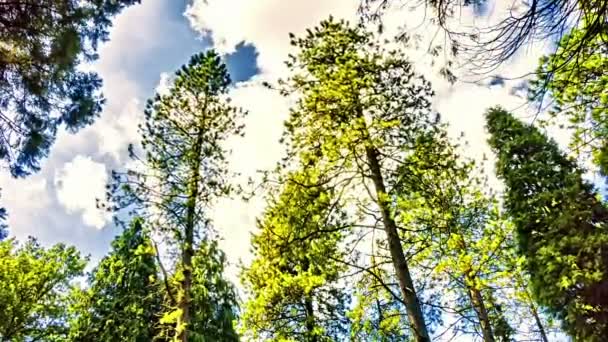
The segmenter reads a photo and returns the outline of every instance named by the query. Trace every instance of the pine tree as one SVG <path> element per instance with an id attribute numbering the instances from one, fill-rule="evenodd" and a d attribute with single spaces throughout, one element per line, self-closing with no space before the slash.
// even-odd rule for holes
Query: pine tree
<path id="1" fill-rule="evenodd" d="M 242 281 L 250 296 L 243 317 L 243 331 L 255 340 L 276 341 L 301 341 L 316 342 L 341 340 L 347 335 L 349 324 L 346 314 L 348 295 L 339 283 L 347 267 L 341 260 L 346 257 L 340 247 L 344 234 L 348 232 L 345 213 L 338 207 L 336 196 L 332 190 L 316 185 L 323 177 L 317 169 L 310 168 L 289 173 L 283 181 L 278 193 L 272 191 L 268 206 L 259 224 L 260 231 L 251 239 L 255 258 L 251 266 L 242 272 Z"/>
<path id="2" fill-rule="evenodd" d="M 102 81 L 96 73 L 79 70 L 80 63 L 94 61 L 98 57 L 96 51 L 99 43 L 108 39 L 108 30 L 111 25 L 111 19 L 124 8 L 140 2 L 139 0 L 31 0 L 0 1 L 0 160 L 7 164 L 13 176 L 22 177 L 39 170 L 39 160 L 47 155 L 59 128 L 63 124 L 69 132 L 73 132 L 93 122 L 101 111 L 104 100 L 100 92 Z"/>
<path id="3" fill-rule="evenodd" d="M 526 269 L 530 276 L 530 284 L 533 298 L 563 321 L 565 330 L 575 339 L 586 341 L 601 341 L 608 333 L 608 255 L 606 251 L 608 244 L 608 211 L 600 201 L 591 184 L 582 179 L 582 170 L 562 153 L 555 142 L 549 139 L 534 127 L 523 123 L 501 108 L 491 108 L 486 115 L 488 129 L 491 135 L 489 142 L 499 158 L 496 164 L 497 173 L 506 184 L 505 205 L 516 227 L 519 251 L 526 259 Z"/>
<path id="4" fill-rule="evenodd" d="M 75 318 L 71 325 L 70 341 L 116 341 L 120 340 L 137 341 L 152 341 L 158 335 L 162 306 L 161 285 L 158 278 L 159 272 L 156 259 L 156 252 L 147 229 L 143 227 L 144 222 L 140 219 L 135 219 L 112 243 L 112 250 L 90 274 L 87 288 L 76 292 L 72 309 Z"/>
<path id="5" fill-rule="evenodd" d="M 129 147 L 133 158 L 142 162 L 137 170 L 133 169 L 125 173 L 113 173 L 114 182 L 109 191 L 109 197 L 115 210 L 126 208 L 144 217 L 149 224 L 170 239 L 170 245 L 176 246 L 179 257 L 176 263 L 175 277 L 179 282 L 177 289 L 169 298 L 175 310 L 167 314 L 163 322 L 170 324 L 175 319 L 175 339 L 186 342 L 192 329 L 193 277 L 193 260 L 199 247 L 215 240 L 215 233 L 208 215 L 208 209 L 217 199 L 230 193 L 231 187 L 226 158 L 229 152 L 221 145 L 228 137 L 241 134 L 243 127 L 236 122 L 244 115 L 243 111 L 230 105 L 226 97 L 230 80 L 226 67 L 214 50 L 192 56 L 189 63 L 176 73 L 175 80 L 167 95 L 158 95 L 148 103 L 145 113 L 146 121 L 141 128 L 142 146 L 146 156 L 138 160 L 134 147 Z M 234 336 L 231 328 L 225 331 L 226 336 Z"/>
<path id="6" fill-rule="evenodd" d="M 401 50 L 385 51 L 372 35 L 359 28 L 353 28 L 342 22 L 336 22 L 330 19 L 307 33 L 303 38 L 292 37 L 292 43 L 299 51 L 287 62 L 293 75 L 290 79 L 282 82 L 282 93 L 294 95 L 299 99 L 286 123 L 285 141 L 289 151 L 287 159 L 298 159 L 301 165 L 316 165 L 326 170 L 330 176 L 330 186 L 359 189 L 357 201 L 371 203 L 385 232 L 394 271 L 400 287 L 400 295 L 405 303 L 410 325 L 417 341 L 429 341 L 428 329 L 399 236 L 397 225 L 394 218 L 394 203 L 392 190 L 389 186 L 399 163 L 421 133 L 433 130 L 429 98 L 432 94 L 430 84 L 412 70 L 412 66 Z"/>

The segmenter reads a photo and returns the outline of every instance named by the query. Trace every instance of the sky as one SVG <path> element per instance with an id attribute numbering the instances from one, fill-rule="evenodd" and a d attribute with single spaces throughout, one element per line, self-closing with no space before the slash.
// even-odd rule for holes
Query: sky
<path id="1" fill-rule="evenodd" d="M 330 16 L 356 21 L 358 0 L 143 0 L 141 4 L 127 9 L 115 19 L 109 41 L 101 47 L 99 60 L 92 66 L 102 77 L 107 104 L 100 118 L 92 125 L 75 134 L 62 132 L 39 173 L 24 179 L 12 179 L 7 174 L 0 175 L 1 203 L 9 212 L 10 235 L 22 239 L 32 235 L 45 245 L 61 242 L 75 246 L 95 262 L 108 251 L 110 242 L 118 232 L 109 215 L 96 209 L 96 198 L 102 198 L 111 170 L 119 170 L 127 164 L 127 145 L 138 140 L 137 126 L 143 116 L 143 105 L 148 97 L 167 86 L 173 72 L 193 54 L 214 47 L 224 56 L 234 83 L 230 94 L 235 104 L 248 110 L 245 137 L 228 141 L 232 149 L 231 168 L 242 175 L 241 180 L 256 175 L 256 171 L 271 168 L 283 153 L 278 141 L 282 131 L 282 122 L 287 116 L 289 101 L 261 85 L 263 81 L 273 81 L 285 75 L 284 61 L 290 50 L 288 32 L 299 34 Z M 521 109 L 524 99 L 516 90 L 521 80 L 494 82 L 490 79 L 450 85 L 433 71 L 429 56 L 419 51 L 412 51 L 411 57 L 419 71 L 424 72 L 433 84 L 436 92 L 434 107 L 450 125 L 450 133 L 456 137 L 463 131 L 470 144 L 463 147 L 471 157 L 478 158 L 489 153 L 481 115 L 490 106 L 501 105 L 525 117 L 526 113 Z M 262 198 L 245 203 L 237 198 L 218 202 L 213 213 L 215 225 L 223 237 L 222 245 L 231 264 L 230 276 L 234 278 L 239 260 L 247 263 L 251 256 L 249 251 L 250 233 L 255 230 L 255 219 L 263 208 Z M 539 58 L 546 50 L 547 46 L 537 45 L 525 49 L 495 72 L 503 76 L 518 76 L 533 70 Z M 394 33 L 405 24 L 425 36 L 432 32 L 419 22 L 422 15 L 395 8 L 386 18 L 387 34 Z M 507 9 L 491 4 L 481 10 L 464 12 L 458 20 L 464 25 L 485 24 L 494 20 Z"/>

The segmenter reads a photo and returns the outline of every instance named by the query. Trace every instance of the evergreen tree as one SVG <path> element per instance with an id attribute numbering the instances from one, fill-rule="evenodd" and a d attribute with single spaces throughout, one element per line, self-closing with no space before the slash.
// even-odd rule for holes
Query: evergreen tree
<path id="1" fill-rule="evenodd" d="M 273 192 L 265 213 L 259 224 L 260 232 L 254 235 L 252 242 L 255 258 L 251 266 L 242 272 L 242 281 L 250 296 L 243 317 L 243 331 L 256 340 L 275 341 L 305 341 L 310 342 L 337 341 L 347 337 L 349 322 L 346 316 L 347 292 L 338 284 L 346 269 L 346 265 L 341 260 L 346 257 L 339 247 L 344 235 L 347 231 L 346 214 L 340 210 L 333 190 L 316 185 L 323 177 L 318 170 L 310 169 L 292 172 L 283 179 L 279 195 Z"/>
<path id="2" fill-rule="evenodd" d="M 234 327 L 237 316 L 238 302 L 235 287 L 224 278 L 224 270 L 226 262 L 224 253 L 220 250 L 216 241 L 205 241 L 200 243 L 193 258 L 193 273 L 191 303 L 191 309 L 192 315 L 189 341 L 196 342 L 219 341 L 239 341 L 239 337 Z"/>
<path id="3" fill-rule="evenodd" d="M 492 108 L 486 113 L 488 131 L 491 135 L 489 142 L 499 158 L 496 165 L 498 175 L 505 181 L 505 206 L 512 218 L 517 230 L 517 238 L 520 252 L 526 259 L 526 269 L 530 276 L 530 286 L 535 299 L 563 321 L 565 330 L 576 340 L 587 341 L 601 341 L 608 333 L 608 255 L 606 251 L 608 240 L 607 229 L 608 211 L 600 201 L 591 184 L 582 179 L 582 171 L 560 151 L 556 143 L 545 136 L 534 127 L 523 123 L 501 108 Z"/>
<path id="4" fill-rule="evenodd" d="M 0 341 L 65 341 L 68 332 L 67 319 L 69 291 L 75 278 L 81 275 L 86 263 L 74 247 L 70 247 L 60 244 L 47 248 L 42 247 L 32 238 L 19 247 L 13 238 L 0 242 Z"/>
<path id="5" fill-rule="evenodd" d="M 228 137 L 241 134 L 243 127 L 236 122 L 244 115 L 243 111 L 230 105 L 226 95 L 230 81 L 226 68 L 214 50 L 192 56 L 189 63 L 176 73 L 175 79 L 167 95 L 157 95 L 148 104 L 145 112 L 146 122 L 141 128 L 142 144 L 145 156 L 142 160 L 138 158 L 132 145 L 130 149 L 133 158 L 143 164 L 123 174 L 113 173 L 114 181 L 108 192 L 115 210 L 126 208 L 144 218 L 149 224 L 167 237 L 179 254 L 173 279 L 179 282 L 175 292 L 169 298 L 175 311 L 167 313 L 163 321 L 168 324 L 175 323 L 175 338 L 180 341 L 189 341 L 189 334 L 193 328 L 192 319 L 195 314 L 192 310 L 193 277 L 193 260 L 199 247 L 213 241 L 215 234 L 207 212 L 215 200 L 230 193 L 231 187 L 226 158 L 229 152 L 221 145 Z M 216 332 L 217 335 L 234 336 L 231 328 L 224 332 Z M 227 299 L 214 304 L 222 305 L 231 301 Z M 225 337 L 226 342 L 232 337 Z"/>
<path id="6" fill-rule="evenodd" d="M 112 249 L 89 276 L 88 288 L 76 292 L 75 302 L 72 308 L 76 317 L 71 324 L 70 341 L 76 341 L 153 341 L 158 334 L 160 317 L 162 313 L 162 299 L 156 260 L 156 253 L 148 232 L 144 227 L 142 219 L 135 219 L 112 243 Z"/>
<path id="7" fill-rule="evenodd" d="M 39 170 L 40 159 L 48 154 L 60 126 L 64 124 L 68 131 L 73 132 L 91 123 L 99 115 L 104 101 L 100 93 L 101 80 L 97 74 L 83 71 L 78 68 L 81 63 L 94 61 L 97 57 L 96 51 L 100 42 L 107 40 L 112 17 L 126 7 L 141 2 L 138 0 L 17 0 L 0 2 L 0 159 L 7 164 L 13 176 L 22 177 Z"/>
<path id="8" fill-rule="evenodd" d="M 353 28 L 342 22 L 336 22 L 330 19 L 307 33 L 303 38 L 292 37 L 292 43 L 299 51 L 287 62 L 293 74 L 290 79 L 282 82 L 282 93 L 294 95 L 299 99 L 286 123 L 285 141 L 289 151 L 287 160 L 296 159 L 303 165 L 316 165 L 327 171 L 329 186 L 344 189 L 358 189 L 355 202 L 367 202 L 373 204 L 372 211 L 378 215 L 386 235 L 386 240 L 402 299 L 406 304 L 409 324 L 417 341 L 429 341 L 428 329 L 399 236 L 397 224 L 394 218 L 394 194 L 389 186 L 396 173 L 397 166 L 416 142 L 416 136 L 434 130 L 429 98 L 432 94 L 430 84 L 412 70 L 412 65 L 400 50 L 389 51 L 382 49 L 375 38 L 361 28 Z"/>

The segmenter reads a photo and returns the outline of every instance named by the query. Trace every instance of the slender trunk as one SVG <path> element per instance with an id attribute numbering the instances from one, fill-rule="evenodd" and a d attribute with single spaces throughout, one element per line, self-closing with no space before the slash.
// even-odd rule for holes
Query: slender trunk
<path id="1" fill-rule="evenodd" d="M 476 278 L 471 264 L 468 264 L 464 273 L 465 281 L 465 285 L 468 291 L 469 298 L 479 320 L 484 342 L 494 342 L 495 340 L 486 305 L 480 290 L 476 288 Z M 467 244 L 464 239 L 460 239 L 459 247 L 463 251 L 467 251 Z"/>
<path id="2" fill-rule="evenodd" d="M 416 342 L 430 342 L 430 340 L 422 312 L 420 304 L 417 297 L 398 233 L 396 224 L 390 212 L 389 204 L 386 198 L 387 194 L 378 158 L 378 151 L 372 147 L 366 147 L 367 158 L 370 166 L 371 176 L 376 191 L 377 203 L 381 212 L 392 260 L 399 283 L 400 290 L 403 296 L 408 316 L 415 338 Z"/>
<path id="3" fill-rule="evenodd" d="M 547 342 L 549 341 L 546 334 L 544 327 L 538 313 L 537 309 L 534 304 L 530 303 L 530 309 L 533 316 L 542 340 L 543 342 Z"/>
<path id="4" fill-rule="evenodd" d="M 183 342 L 188 342 L 188 331 L 191 319 L 190 314 L 191 291 L 192 283 L 192 260 L 194 252 L 194 230 L 196 218 L 196 207 L 199 189 L 201 158 L 201 153 L 203 141 L 203 131 L 200 127 L 195 146 L 193 146 L 195 159 L 192 165 L 188 188 L 188 195 L 186 207 L 186 216 L 184 238 L 182 249 L 182 268 L 183 272 L 182 289 L 183 294 L 179 302 L 178 307 L 181 311 L 181 315 L 178 320 L 177 340 Z"/>
<path id="5" fill-rule="evenodd" d="M 307 333 L 308 337 L 307 342 L 316 342 L 318 341 L 317 337 L 314 332 L 315 327 L 315 323 L 314 310 L 312 296 L 308 293 L 305 297 L 306 324 Z"/>
<path id="6" fill-rule="evenodd" d="M 488 313 L 481 292 L 473 286 L 468 286 L 470 300 L 480 322 L 480 325 L 484 342 L 494 342 L 495 340 L 494 336 L 490 322 Z"/>

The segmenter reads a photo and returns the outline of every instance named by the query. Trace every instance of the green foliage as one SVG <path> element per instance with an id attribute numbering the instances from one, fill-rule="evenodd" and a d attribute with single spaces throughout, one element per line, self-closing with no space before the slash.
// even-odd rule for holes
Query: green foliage
<path id="1" fill-rule="evenodd" d="M 530 276 L 530 284 L 534 298 L 562 320 L 566 331 L 577 340 L 588 341 L 600 341 L 608 334 L 608 257 L 605 252 L 608 242 L 607 226 L 608 212 L 598 198 L 591 185 L 582 179 L 582 172 L 573 161 L 565 157 L 559 150 L 555 142 L 549 139 L 532 126 L 523 124 L 501 108 L 491 108 L 486 115 L 488 129 L 491 135 L 489 142 L 499 158 L 496 165 L 497 173 L 506 183 L 505 205 L 516 227 L 519 251 L 526 259 L 526 269 Z"/>
<path id="2" fill-rule="evenodd" d="M 196 270 L 193 261 L 198 250 L 215 251 L 216 247 L 205 247 L 206 243 L 214 246 L 215 233 L 208 215 L 209 208 L 218 199 L 229 194 L 232 190 L 230 174 L 227 165 L 228 150 L 222 145 L 230 136 L 241 135 L 244 127 L 237 122 L 246 113 L 230 105 L 230 101 L 226 96 L 231 81 L 226 68 L 216 51 L 210 51 L 193 56 L 188 64 L 184 66 L 176 73 L 174 82 L 166 95 L 157 94 L 146 106 L 145 122 L 140 128 L 144 158 L 137 157 L 134 146 L 129 147 L 132 158 L 141 165 L 124 173 L 113 172 L 113 183 L 109 189 L 108 196 L 112 203 L 112 210 L 125 209 L 146 219 L 148 223 L 169 240 L 179 258 L 174 264 L 173 286 L 165 286 L 171 293 L 167 293 L 171 309 L 164 314 L 163 321 L 174 328 L 174 338 L 183 342 L 194 339 L 198 341 L 220 336 L 234 336 L 232 325 L 225 322 L 230 311 L 225 308 L 235 303 L 232 292 L 217 277 L 222 277 L 217 271 L 224 269 L 221 258 L 210 259 L 206 269 Z M 219 319 L 215 327 L 225 331 L 195 331 L 194 320 L 197 314 L 194 310 L 194 294 L 213 299 L 205 302 L 217 308 L 200 307 L 201 312 L 213 312 L 220 316 L 205 317 L 204 320 Z M 217 286 L 196 294 L 194 286 L 198 272 L 203 272 L 201 277 L 212 276 L 210 285 Z M 207 321 L 201 329 L 210 329 L 211 325 Z M 223 292 L 205 293 L 216 290 Z"/>
<path id="3" fill-rule="evenodd" d="M 0 300 L 0 340 L 5 341 L 64 341 L 68 333 L 67 318 L 69 292 L 72 287 L 71 283 L 74 278 L 81 275 L 86 263 L 74 247 L 69 247 L 59 244 L 46 249 L 42 247 L 32 238 L 19 247 L 13 239 L 0 241 Z"/>
<path id="4" fill-rule="evenodd" d="M 428 340 L 427 328 L 402 248 L 399 243 L 393 213 L 392 189 L 399 165 L 423 135 L 433 135 L 435 119 L 431 117 L 430 98 L 433 93 L 428 82 L 413 71 L 412 65 L 400 49 L 386 50 L 378 39 L 361 27 L 351 27 L 347 23 L 334 21 L 330 18 L 300 38 L 292 37 L 292 43 L 299 51 L 286 62 L 293 76 L 280 84 L 284 95 L 295 95 L 298 100 L 285 124 L 284 141 L 289 152 L 285 162 L 294 161 L 305 167 L 314 165 L 326 175 L 326 187 L 345 195 L 344 208 L 355 207 L 371 221 L 381 216 L 380 222 L 387 234 L 386 242 L 391 248 L 390 252 L 402 296 L 406 299 L 409 322 L 417 333 L 419 342 Z"/>
<path id="5" fill-rule="evenodd" d="M 240 340 L 235 328 L 238 305 L 236 292 L 233 285 L 224 278 L 224 272 L 226 260 L 216 241 L 207 241 L 199 244 L 193 259 L 193 277 L 191 309 L 192 313 L 191 331 L 188 341 L 195 342 L 211 342 L 215 341 L 236 342 Z"/>
<path id="6" fill-rule="evenodd" d="M 348 312 L 348 316 L 352 321 L 350 332 L 351 340 L 358 342 L 362 341 L 385 342 L 412 341 L 412 338 L 404 305 L 398 295 L 398 287 L 387 285 L 396 282 L 390 275 L 390 267 L 386 265 L 379 265 L 375 261 L 376 257 L 373 257 L 372 266 L 357 283 L 355 289 L 354 307 Z"/>
<path id="7" fill-rule="evenodd" d="M 158 94 L 147 103 L 145 114 L 146 121 L 140 128 L 144 158 L 137 156 L 137 147 L 129 146 L 132 159 L 143 164 L 124 173 L 113 172 L 113 182 L 108 193 L 108 198 L 112 203 L 111 210 L 127 209 L 144 217 L 157 229 L 169 234 L 178 241 L 184 242 L 186 219 L 194 222 L 198 232 L 204 235 L 212 232 L 209 220 L 205 215 L 206 207 L 220 197 L 225 196 L 231 191 L 230 178 L 226 159 L 229 152 L 221 145 L 231 135 L 242 135 L 244 127 L 236 122 L 246 114 L 240 109 L 230 105 L 230 100 L 226 98 L 230 79 L 225 66 L 216 52 L 210 51 L 193 56 L 188 64 L 183 66 L 176 74 L 174 82 L 166 95 Z M 186 213 L 194 203 L 194 217 L 187 218 Z"/>
<path id="8" fill-rule="evenodd" d="M 95 73 L 78 70 L 80 63 L 96 60 L 98 43 L 108 39 L 108 29 L 111 24 L 110 19 L 124 8 L 140 2 L 139 0 L 44 0 L 30 1 L 18 0 L 0 2 L 0 94 L 0 159 L 7 164 L 13 176 L 22 177 L 39 170 L 39 160 L 48 154 L 60 126 L 64 124 L 68 131 L 73 132 L 91 123 L 99 115 L 104 101 L 100 93 L 101 79 Z"/>
<path id="9" fill-rule="evenodd" d="M 162 306 L 161 285 L 158 279 L 158 268 L 156 262 L 156 253 L 147 230 L 143 226 L 144 222 L 140 219 L 135 219 L 112 243 L 112 249 L 89 276 L 88 288 L 74 291 L 74 302 L 71 308 L 75 317 L 70 324 L 70 341 L 116 341 L 120 340 L 137 341 L 152 341 L 159 331 L 158 320 L 161 314 Z"/>
<path id="10" fill-rule="evenodd" d="M 252 265 L 242 273 L 242 281 L 251 298 L 246 304 L 243 319 L 243 332 L 256 340 L 275 341 L 307 341 L 311 342 L 336 341 L 347 335 L 349 322 L 345 315 L 348 296 L 345 289 L 340 287 L 339 280 L 347 268 L 341 261 L 345 256 L 339 245 L 347 232 L 346 215 L 337 204 L 335 195 L 332 190 L 315 185 L 317 178 L 322 177 L 316 169 L 307 169 L 289 173 L 285 178 L 279 194 L 273 193 L 263 217 L 258 225 L 260 230 L 252 239 L 254 258 Z"/>
<path id="11" fill-rule="evenodd" d="M 608 175 L 608 118 L 608 53 L 608 48 L 605 43 L 608 38 L 608 33 L 604 32 L 596 33 L 589 32 L 590 28 L 584 25 L 573 30 L 562 38 L 556 52 L 541 59 L 540 66 L 537 72 L 539 78 L 532 83 L 531 97 L 536 97 L 540 94 L 549 93 L 553 105 L 550 112 L 552 119 L 548 122 L 556 122 L 573 129 L 574 134 L 570 145 L 576 153 L 590 153 L 595 163 L 604 175 Z M 570 58 L 575 52 L 578 58 Z M 589 39 L 590 34 L 594 39 Z M 583 44 L 584 39 L 588 41 Z"/>

